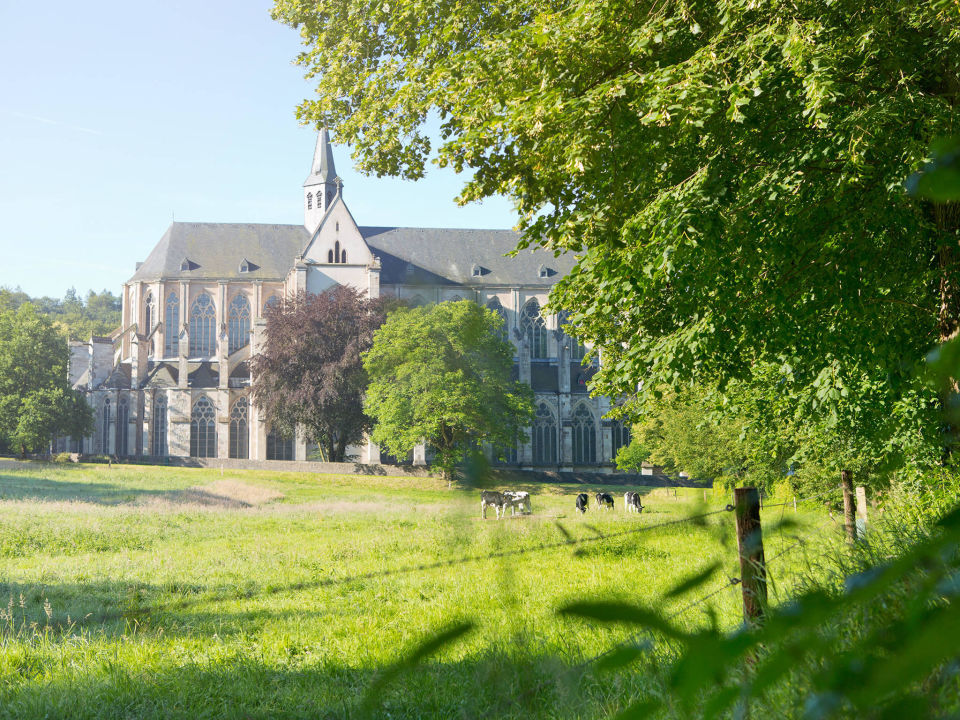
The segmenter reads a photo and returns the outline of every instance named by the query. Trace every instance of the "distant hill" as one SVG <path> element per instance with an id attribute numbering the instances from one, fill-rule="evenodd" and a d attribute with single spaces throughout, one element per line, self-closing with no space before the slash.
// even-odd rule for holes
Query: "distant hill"
<path id="1" fill-rule="evenodd" d="M 121 320 L 121 298 L 106 289 L 99 293 L 90 290 L 84 300 L 80 298 L 75 288 L 70 288 L 61 299 L 46 297 L 32 298 L 19 288 L 0 287 L 0 310 L 16 309 L 26 302 L 32 303 L 38 310 L 52 319 L 70 339 L 87 340 L 92 335 L 108 335 L 119 327 Z"/>

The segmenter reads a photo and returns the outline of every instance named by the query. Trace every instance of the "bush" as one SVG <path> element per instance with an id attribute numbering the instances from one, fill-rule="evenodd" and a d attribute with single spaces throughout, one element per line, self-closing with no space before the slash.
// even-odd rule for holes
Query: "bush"
<path id="1" fill-rule="evenodd" d="M 52 457 L 52 461 L 56 463 L 65 463 L 72 462 L 73 458 L 71 453 L 67 452 L 63 452 L 56 454 Z"/>

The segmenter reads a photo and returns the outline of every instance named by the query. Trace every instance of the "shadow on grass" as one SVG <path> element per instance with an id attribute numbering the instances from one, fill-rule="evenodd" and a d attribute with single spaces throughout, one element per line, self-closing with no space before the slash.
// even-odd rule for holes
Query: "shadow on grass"
<path id="1" fill-rule="evenodd" d="M 359 699 L 384 668 L 357 667 L 351 659 L 331 659 L 320 647 L 289 642 L 276 648 L 276 656 L 268 660 L 239 656 L 190 663 L 176 667 L 126 666 L 106 658 L 86 664 L 76 674 L 41 683 L 27 682 L 0 684 L 0 718 L 63 717 L 105 720 L 115 718 L 220 718 L 228 719 L 307 718 L 533 718 L 599 717 L 624 694 L 624 677 L 609 685 L 570 671 L 554 656 L 540 655 L 517 658 L 490 651 L 478 657 L 448 662 L 427 661 L 410 669 L 384 688 L 367 716 L 359 710 Z"/>
<path id="2" fill-rule="evenodd" d="M 98 482 L 90 482 L 50 479 L 0 473 L 0 500 L 51 502 L 80 502 L 108 506 L 155 501 L 177 504 L 227 509 L 242 509 L 255 506 L 239 499 L 217 494 L 200 487 L 164 490 Z"/>

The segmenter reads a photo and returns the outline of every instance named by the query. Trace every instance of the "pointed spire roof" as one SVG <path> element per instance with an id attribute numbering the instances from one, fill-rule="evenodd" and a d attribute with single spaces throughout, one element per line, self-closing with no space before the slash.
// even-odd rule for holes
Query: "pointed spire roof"
<path id="1" fill-rule="evenodd" d="M 328 128 L 324 126 L 318 135 L 311 172 L 303 186 L 309 186 L 334 182 L 337 177 L 332 149 L 329 138 Z"/>

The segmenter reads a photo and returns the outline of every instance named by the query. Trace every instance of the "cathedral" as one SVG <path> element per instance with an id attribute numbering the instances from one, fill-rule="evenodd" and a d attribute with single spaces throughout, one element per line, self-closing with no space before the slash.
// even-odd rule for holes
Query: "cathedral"
<path id="1" fill-rule="evenodd" d="M 389 296 L 413 305 L 470 299 L 500 314 L 515 350 L 515 374 L 535 390 L 536 419 L 526 439 L 508 453 L 506 462 L 514 467 L 562 470 L 610 471 L 615 452 L 629 441 L 627 426 L 604 418 L 610 407 L 608 398 L 590 398 L 586 385 L 593 368 L 581 365 L 585 349 L 564 330 L 564 316 L 542 311 L 552 285 L 573 267 L 574 257 L 529 249 L 508 258 L 519 238 L 514 231 L 359 226 L 348 209 L 326 129 L 318 135 L 312 166 L 302 189 L 303 225 L 174 222 L 122 289 L 122 325 L 114 335 L 71 344 L 70 382 L 85 391 L 96 416 L 94 435 L 60 443 L 60 449 L 162 462 L 175 458 L 293 461 L 320 460 L 315 446 L 305 437 L 283 437 L 263 423 L 250 399 L 250 356 L 257 351 L 265 328 L 264 308 L 300 291 L 319 293 L 337 284 L 349 285 L 372 297 Z M 429 463 L 430 449 L 421 445 L 406 458 L 391 458 L 369 441 L 347 452 L 356 463 Z"/>

